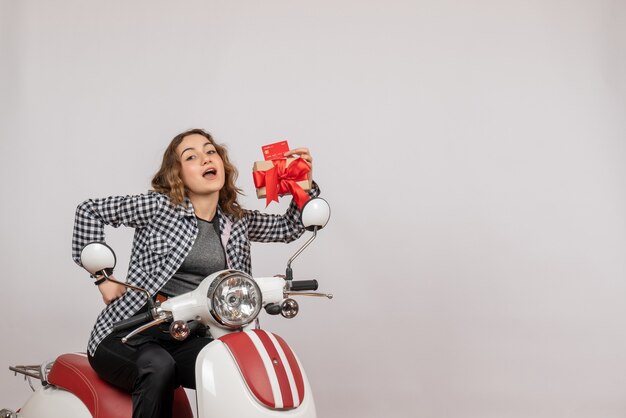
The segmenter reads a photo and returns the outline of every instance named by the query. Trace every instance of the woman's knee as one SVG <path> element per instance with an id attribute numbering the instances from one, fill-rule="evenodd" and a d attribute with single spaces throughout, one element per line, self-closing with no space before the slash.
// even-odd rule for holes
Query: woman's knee
<path id="1" fill-rule="evenodd" d="M 165 390 L 174 388 L 178 386 L 176 379 L 176 365 L 175 361 L 169 353 L 164 349 L 157 345 L 148 344 L 148 347 L 142 347 L 141 353 L 137 359 L 137 367 L 138 371 L 137 382 L 138 385 L 149 382 L 149 385 L 153 387 L 159 387 Z"/>

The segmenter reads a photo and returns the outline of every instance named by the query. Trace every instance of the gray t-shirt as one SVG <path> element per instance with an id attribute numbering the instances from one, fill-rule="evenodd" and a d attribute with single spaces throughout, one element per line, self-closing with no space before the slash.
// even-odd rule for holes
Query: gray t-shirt
<path id="1" fill-rule="evenodd" d="M 192 247 L 189 253 L 178 270 L 163 287 L 159 292 L 169 297 L 179 295 L 194 290 L 204 278 L 215 272 L 226 268 L 225 254 L 220 237 L 217 216 L 211 222 L 198 218 L 198 234 Z"/>

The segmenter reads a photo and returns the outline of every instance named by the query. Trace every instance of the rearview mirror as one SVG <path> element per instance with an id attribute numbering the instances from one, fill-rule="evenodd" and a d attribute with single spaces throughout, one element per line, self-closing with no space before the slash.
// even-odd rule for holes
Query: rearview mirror
<path id="1" fill-rule="evenodd" d="M 312 231 L 316 229 L 318 230 L 323 228 L 328 223 L 330 216 L 330 207 L 327 201 L 321 198 L 317 197 L 309 200 L 302 209 L 301 214 L 302 223 L 306 229 Z"/>
<path id="2" fill-rule="evenodd" d="M 80 254 L 80 261 L 83 267 L 90 273 L 95 276 L 105 275 L 106 276 L 111 275 L 116 264 L 116 259 L 114 251 L 107 244 L 100 242 L 94 242 L 86 245 L 82 250 Z"/>

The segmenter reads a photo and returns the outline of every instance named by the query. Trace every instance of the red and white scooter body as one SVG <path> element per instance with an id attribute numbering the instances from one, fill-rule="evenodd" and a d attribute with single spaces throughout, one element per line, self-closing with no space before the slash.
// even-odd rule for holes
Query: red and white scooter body
<path id="1" fill-rule="evenodd" d="M 196 361 L 196 370 L 198 418 L 240 418 L 269 417 L 316 418 L 316 413 L 311 388 L 300 363 L 291 349 L 281 337 L 263 330 L 257 329 L 223 335 L 206 346 L 200 353 Z M 102 381 L 90 367 L 85 354 L 74 353 L 58 356 L 48 376 L 50 384 L 37 390 L 19 412 L 19 418 L 109 418 L 132 417 L 132 403 L 130 395 L 115 388 Z M 180 387 L 175 394 L 174 418 L 192 418 L 192 412 L 185 393 Z"/>
<path id="2" fill-rule="evenodd" d="M 263 330 L 257 329 L 225 335 L 205 347 L 200 353 L 196 362 L 196 379 L 201 377 L 202 385 L 197 387 L 198 417 L 230 417 L 234 418 L 269 417 L 286 417 L 315 418 L 316 414 L 312 393 L 308 380 L 299 362 L 288 345 L 278 336 Z"/>

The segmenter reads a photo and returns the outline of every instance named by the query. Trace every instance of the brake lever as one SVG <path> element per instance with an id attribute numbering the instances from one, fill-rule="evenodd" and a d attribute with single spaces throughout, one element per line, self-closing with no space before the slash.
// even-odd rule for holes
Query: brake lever
<path id="1" fill-rule="evenodd" d="M 329 299 L 333 299 L 333 294 L 328 294 L 317 292 L 294 292 L 286 291 L 288 292 L 284 292 L 285 297 L 296 296 L 306 296 L 321 297 L 325 297 Z"/>
<path id="2" fill-rule="evenodd" d="M 172 318 L 171 313 L 161 313 L 160 316 L 152 321 L 140 326 L 131 332 L 121 339 L 122 343 L 126 343 L 129 339 L 141 332 L 152 327 L 168 321 Z"/>

